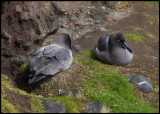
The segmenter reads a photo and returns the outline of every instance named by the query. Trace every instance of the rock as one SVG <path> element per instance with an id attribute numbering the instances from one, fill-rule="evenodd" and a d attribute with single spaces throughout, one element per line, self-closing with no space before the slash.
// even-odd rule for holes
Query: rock
<path id="1" fill-rule="evenodd" d="M 104 12 L 100 10 L 96 9 L 91 9 L 90 11 L 92 15 L 90 16 L 95 20 L 102 20 L 106 18 L 104 17 L 106 17 Z"/>
<path id="2" fill-rule="evenodd" d="M 8 51 L 7 52 L 6 50 L 2 52 L 2 56 L 7 57 L 12 57 L 12 53 Z"/>
<path id="3" fill-rule="evenodd" d="M 16 7 L 15 11 L 19 13 L 22 12 L 22 7 L 21 9 L 20 5 L 16 5 Z"/>
<path id="4" fill-rule="evenodd" d="M 117 11 L 111 11 L 105 16 L 108 18 L 115 19 L 113 20 L 118 20 L 126 17 L 130 15 L 131 15 L 131 14 L 133 11 L 132 7 L 130 8 L 126 9 L 128 10 L 124 9 L 121 9 Z"/>
<path id="5" fill-rule="evenodd" d="M 95 24 L 100 24 L 100 20 L 95 20 Z"/>
<path id="6" fill-rule="evenodd" d="M 82 26 L 86 25 L 85 24 L 84 20 L 79 20 L 77 23 L 78 25 Z"/>
<path id="7" fill-rule="evenodd" d="M 71 21 L 73 21 L 77 19 L 78 18 L 74 15 L 71 15 L 69 19 Z"/>
<path id="8" fill-rule="evenodd" d="M 80 91 L 78 90 L 80 89 L 75 89 L 71 91 L 65 92 L 63 92 L 60 88 L 59 92 L 59 96 L 66 96 L 73 97 L 82 98 L 82 95 Z"/>
<path id="9" fill-rule="evenodd" d="M 62 6 L 59 1 L 55 1 L 51 3 L 52 6 L 55 10 L 57 14 L 62 15 L 66 13 L 67 11 L 67 9 Z"/>
<path id="10" fill-rule="evenodd" d="M 105 104 L 101 102 L 97 102 L 89 101 L 91 102 L 87 102 L 87 109 L 84 110 L 80 113 L 111 113 L 111 110 L 108 108 L 107 108 Z"/>
<path id="11" fill-rule="evenodd" d="M 23 49 L 26 51 L 29 50 L 32 44 L 31 42 L 28 43 L 23 45 Z"/>
<path id="12" fill-rule="evenodd" d="M 141 75 L 131 74 L 128 78 L 129 81 L 133 84 L 137 86 L 138 86 L 138 88 L 142 91 L 146 93 L 152 92 L 154 89 L 152 85 L 153 84 L 151 84 L 149 79 Z"/>
<path id="13" fill-rule="evenodd" d="M 103 1 L 102 4 L 103 2 L 105 6 L 108 7 L 115 9 L 117 6 L 117 4 L 118 6 L 120 2 L 118 1 Z"/>
<path id="14" fill-rule="evenodd" d="M 9 35 L 7 31 L 2 30 L 1 32 L 1 36 L 6 39 L 11 39 L 11 35 Z"/>
<path id="15" fill-rule="evenodd" d="M 94 24 L 95 22 L 95 24 L 99 24 L 101 27 L 106 26 L 107 22 L 104 20 L 95 20 Z"/>
<path id="16" fill-rule="evenodd" d="M 42 103 L 45 109 L 46 113 L 65 113 L 66 106 L 64 104 L 57 102 L 56 102 L 49 100 L 43 100 L 43 102 Z"/>
<path id="17" fill-rule="evenodd" d="M 24 20 L 22 21 L 26 20 L 29 20 L 28 12 L 22 12 L 21 15 L 20 20 Z"/>
<path id="18" fill-rule="evenodd" d="M 15 41 L 15 45 L 20 48 L 21 46 L 24 42 L 24 41 L 20 39 L 16 39 Z"/>
<path id="19" fill-rule="evenodd" d="M 8 32 L 4 30 L 2 30 L 1 33 L 1 37 L 5 39 L 5 41 L 6 39 L 8 43 L 13 43 L 11 42 L 11 38 L 12 38 L 10 34 L 8 34 Z"/>
<path id="20" fill-rule="evenodd" d="M 27 61 L 26 57 L 25 57 L 21 55 L 17 55 L 16 57 L 12 58 L 12 60 L 15 64 L 20 65 Z"/>

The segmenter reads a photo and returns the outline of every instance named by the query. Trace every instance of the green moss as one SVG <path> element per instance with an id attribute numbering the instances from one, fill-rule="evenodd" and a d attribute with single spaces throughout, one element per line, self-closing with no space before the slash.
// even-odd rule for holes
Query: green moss
<path id="1" fill-rule="evenodd" d="M 28 63 L 26 62 L 22 64 L 21 65 L 19 68 L 19 72 L 23 72 L 27 69 L 28 65 Z"/>
<path id="2" fill-rule="evenodd" d="M 88 70 L 91 70 L 99 72 L 108 71 L 108 70 L 112 71 L 116 71 L 120 68 L 122 67 L 120 66 L 116 66 L 116 67 L 112 65 L 105 64 L 100 61 L 96 59 L 95 51 L 85 51 L 83 55 L 76 55 L 78 56 L 74 58 L 76 62 L 77 61 L 79 64 L 85 65 L 83 66 L 87 67 Z"/>
<path id="3" fill-rule="evenodd" d="M 34 98 L 31 98 L 30 102 L 32 113 L 45 113 L 45 110 L 42 103 L 42 100 L 40 100 L 36 98 L 32 97 Z"/>
<path id="4" fill-rule="evenodd" d="M 155 86 L 154 91 L 154 92 L 158 92 L 159 94 L 159 86 Z"/>
<path id="5" fill-rule="evenodd" d="M 131 39 L 137 42 L 143 42 L 143 40 L 138 36 L 134 34 L 130 33 L 126 34 L 125 35 L 126 40 L 127 39 Z"/>
<path id="6" fill-rule="evenodd" d="M 159 10 L 159 1 L 145 1 L 145 5 L 149 8 L 154 8 L 155 10 Z"/>
<path id="7" fill-rule="evenodd" d="M 7 101 L 9 100 L 4 99 L 6 96 L 5 91 L 8 86 L 9 83 L 5 81 L 6 79 L 7 81 L 8 77 L 3 75 L 1 75 L 1 110 L 2 108 L 1 112 L 6 113 L 17 113 L 20 111 L 16 110 L 17 109 L 13 106 L 15 105 L 12 105 L 12 104 Z"/>
<path id="8" fill-rule="evenodd" d="M 85 99 L 79 99 L 75 97 L 61 96 L 62 97 L 57 97 L 51 98 L 49 99 L 65 104 L 66 106 L 66 113 L 79 113 L 83 110 L 84 106 L 85 101 L 86 103 Z"/>
<path id="9" fill-rule="evenodd" d="M 99 101 L 103 102 L 114 112 L 129 112 L 133 113 L 144 112 L 152 113 L 150 112 L 156 112 L 156 110 L 151 108 L 151 104 L 147 101 L 143 101 L 141 100 L 137 97 L 135 97 L 136 93 L 133 87 L 128 80 L 128 77 L 125 76 L 116 72 L 122 67 L 120 66 L 108 65 L 101 62 L 93 59 L 92 56 L 93 52 L 91 51 L 84 51 L 86 52 L 82 55 L 76 57 L 75 60 L 81 64 L 85 66 L 88 66 L 88 72 L 89 72 L 86 79 L 83 83 L 85 84 L 80 88 L 81 92 L 81 93 L 85 94 L 85 97 L 90 101 L 95 101 L 95 102 Z"/>
<path id="10" fill-rule="evenodd" d="M 16 107 L 20 105 L 14 105 L 12 104 L 7 100 L 5 90 L 8 89 L 8 90 L 16 93 L 17 94 L 23 95 L 27 95 L 31 97 L 32 97 L 32 101 L 31 103 L 33 103 L 32 105 L 32 109 L 33 107 L 38 107 L 34 109 L 36 110 L 32 110 L 34 111 L 38 111 L 37 112 L 41 111 L 42 112 L 44 112 L 42 107 L 39 105 L 41 105 L 40 102 L 42 101 L 34 100 L 33 99 L 43 98 L 44 100 L 45 98 L 41 96 L 37 96 L 33 94 L 30 94 L 24 91 L 17 88 L 14 88 L 9 81 L 8 77 L 4 75 L 1 75 L 1 104 L 2 112 L 7 113 L 16 113 L 20 111 L 16 110 L 24 107 L 20 107 L 18 108 Z M 39 111 L 37 109 L 38 108 L 40 109 Z M 28 112 L 30 111 L 25 110 Z M 36 105 L 37 102 L 37 106 Z"/>
<path id="11" fill-rule="evenodd" d="M 85 83 L 85 86 L 83 86 L 82 91 L 85 92 L 86 97 L 93 101 L 97 102 L 100 101 L 105 103 L 108 107 L 112 109 L 112 111 L 116 113 L 117 112 L 126 113 L 130 112 L 131 113 L 138 113 L 138 112 L 142 113 L 146 112 L 147 113 L 156 112 L 154 109 L 150 108 L 150 107 L 146 102 L 142 101 L 135 97 L 135 92 L 132 86 L 129 82 L 126 76 L 124 76 L 116 72 L 111 72 L 99 73 L 95 72 L 94 74 L 88 76 L 89 80 L 88 79 Z"/>
<path id="12" fill-rule="evenodd" d="M 88 56 L 94 58 L 96 57 L 95 52 L 94 50 L 90 51 L 86 51 L 84 52 L 84 56 Z"/>
<path id="13" fill-rule="evenodd" d="M 1 108 L 1 112 L 4 113 L 18 113 L 20 112 L 16 109 L 15 108 L 13 104 L 12 106 L 12 104 L 7 101 L 9 100 L 7 100 L 2 97 L 1 100 L 1 105 L 2 103 Z"/>

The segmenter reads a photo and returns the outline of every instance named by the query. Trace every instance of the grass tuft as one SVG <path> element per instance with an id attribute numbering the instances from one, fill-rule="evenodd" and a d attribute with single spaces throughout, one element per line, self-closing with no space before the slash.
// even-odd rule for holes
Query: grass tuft
<path id="1" fill-rule="evenodd" d="M 45 110 L 42 103 L 42 100 L 38 100 L 37 98 L 32 97 L 30 100 L 31 107 L 32 113 L 37 113 L 38 112 L 45 113 Z"/>
<path id="2" fill-rule="evenodd" d="M 90 51 L 85 51 L 85 53 L 81 56 L 77 56 L 76 59 L 79 63 L 85 66 L 88 66 L 88 74 L 86 80 L 84 80 L 84 84 L 80 89 L 81 93 L 83 93 L 85 97 L 86 97 L 88 101 L 93 101 L 97 102 L 99 101 L 105 103 L 107 107 L 111 109 L 113 112 L 122 113 L 129 113 L 127 112 L 134 113 L 149 113 L 156 112 L 156 110 L 150 107 L 152 105 L 146 101 L 143 101 L 136 97 L 136 93 L 134 89 L 132 84 L 128 81 L 128 77 L 118 73 L 117 70 L 118 69 L 122 67 L 112 65 L 108 65 L 101 62 L 97 60 L 92 59 L 92 57 L 90 56 L 94 55 L 94 52 Z"/>
<path id="3" fill-rule="evenodd" d="M 22 64 L 21 64 L 19 68 L 19 72 L 23 72 L 22 73 L 27 69 L 28 65 L 28 63 L 26 62 Z"/>
<path id="4" fill-rule="evenodd" d="M 139 99 L 135 97 L 135 92 L 133 88 L 133 85 L 130 84 L 127 77 L 120 74 L 116 72 L 111 72 L 99 73 L 95 72 L 94 74 L 90 75 L 89 76 L 89 81 L 88 79 L 85 83 L 85 85 L 82 89 L 82 91 L 86 91 L 85 92 L 86 97 L 92 101 L 98 102 L 99 101 L 104 102 L 108 108 L 109 107 L 113 112 L 122 113 L 129 113 L 127 112 L 134 113 L 147 113 L 156 112 L 154 109 L 150 108 L 150 106 L 146 103 L 144 101 L 140 101 Z"/>
<path id="5" fill-rule="evenodd" d="M 66 111 L 65 109 L 66 113 L 77 113 L 81 112 L 84 108 L 84 103 L 87 101 L 84 99 L 79 99 L 75 97 L 63 96 L 59 97 L 54 97 L 49 99 L 59 102 L 60 102 L 66 105 Z"/>
<path id="6" fill-rule="evenodd" d="M 125 35 L 126 40 L 127 39 L 131 39 L 137 42 L 143 42 L 142 38 L 141 38 L 138 36 L 134 34 L 130 33 L 126 34 Z"/>

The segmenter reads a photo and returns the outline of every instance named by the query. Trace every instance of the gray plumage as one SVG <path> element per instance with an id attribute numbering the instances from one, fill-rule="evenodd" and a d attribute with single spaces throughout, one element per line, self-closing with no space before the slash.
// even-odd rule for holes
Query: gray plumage
<path id="1" fill-rule="evenodd" d="M 31 84 L 35 83 L 49 75 L 54 75 L 69 68 L 71 65 L 73 60 L 72 57 L 72 53 L 70 49 L 71 48 L 76 50 L 77 51 L 79 50 L 71 44 L 71 40 L 68 34 L 64 33 L 61 34 L 55 37 L 51 45 L 47 46 L 45 46 L 37 50 L 34 54 L 29 64 L 29 70 L 30 74 L 29 75 L 29 79 L 28 83 Z"/>
<path id="2" fill-rule="evenodd" d="M 99 38 L 98 43 L 98 47 L 96 47 L 95 51 L 97 58 L 98 58 L 102 61 L 109 64 L 120 65 L 124 65 L 129 63 L 130 62 L 131 62 L 133 55 L 132 51 L 128 46 L 125 41 L 124 35 L 120 32 L 116 32 L 110 35 L 106 34 L 106 35 Z"/>
<path id="3" fill-rule="evenodd" d="M 144 77 L 141 75 L 131 74 L 128 78 L 129 81 L 133 84 L 137 86 L 138 86 L 139 89 L 146 93 L 148 93 L 152 91 L 153 91 L 154 88 L 153 87 L 148 78 Z"/>

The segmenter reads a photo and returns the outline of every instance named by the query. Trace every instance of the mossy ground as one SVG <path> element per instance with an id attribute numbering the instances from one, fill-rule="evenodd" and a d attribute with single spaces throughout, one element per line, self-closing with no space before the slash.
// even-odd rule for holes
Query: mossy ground
<path id="1" fill-rule="evenodd" d="M 149 112 L 156 112 L 156 110 L 150 107 L 151 105 L 149 102 L 143 101 L 139 99 L 136 97 L 135 96 L 136 91 L 133 88 L 133 84 L 132 86 L 128 80 L 128 77 L 117 72 L 122 67 L 118 67 L 113 69 L 114 66 L 110 65 L 103 64 L 100 62 L 96 60 L 93 60 L 92 57 L 95 57 L 94 51 L 88 52 L 90 51 L 85 51 L 84 56 L 80 58 L 77 58 L 77 59 L 80 63 L 84 65 L 88 65 L 89 70 L 91 70 L 87 77 L 87 80 L 85 80 L 84 85 L 81 89 L 85 95 L 89 100 L 98 101 L 104 102 L 108 107 L 112 109 L 113 112 L 129 112 L 133 113 L 142 112 L 140 113 Z M 85 58 L 89 56 L 92 58 Z"/>
<path id="2" fill-rule="evenodd" d="M 125 34 L 125 38 L 127 39 L 131 39 L 137 42 L 145 42 L 142 40 L 143 39 L 138 36 L 132 33 L 127 33 L 129 34 Z"/>
<path id="3" fill-rule="evenodd" d="M 118 66 L 116 67 L 112 65 L 106 65 L 95 59 L 95 55 L 94 51 L 84 51 L 86 52 L 82 55 L 77 55 L 73 60 L 79 64 L 81 64 L 88 69 L 87 74 L 85 71 L 86 77 L 84 81 L 83 79 L 83 83 L 79 88 L 84 97 L 80 99 L 75 97 L 61 96 L 63 97 L 52 97 L 48 98 L 48 99 L 60 102 L 66 105 L 66 112 L 69 113 L 78 113 L 85 109 L 86 108 L 85 103 L 88 101 L 93 101 L 97 102 L 100 101 L 106 104 L 106 106 L 112 110 L 114 112 L 129 112 L 134 113 L 140 112 L 142 113 L 147 112 L 145 113 L 157 112 L 156 109 L 151 108 L 149 102 L 141 100 L 137 97 L 135 97 L 135 91 L 133 87 L 130 83 L 127 78 L 128 78 L 127 75 L 123 75 L 117 72 L 122 67 Z M 2 96 L 6 95 L 5 94 L 4 87 L 19 94 L 26 95 L 30 96 L 30 104 L 31 108 L 30 111 L 27 110 L 27 112 L 46 112 L 42 106 L 42 101 L 38 99 L 44 97 L 37 97 L 37 96 L 33 94 L 29 94 L 22 90 L 17 89 L 12 87 L 8 81 L 6 76 L 2 75 Z M 2 97 L 2 102 L 6 104 L 2 108 L 3 112 L 19 112 L 14 105 L 13 105 L 8 101 Z"/>
<path id="4" fill-rule="evenodd" d="M 2 112 L 7 113 L 21 113 L 21 111 L 26 112 L 45 112 L 42 106 L 42 104 L 40 98 L 46 99 L 41 96 L 37 96 L 34 94 L 30 94 L 25 91 L 19 89 L 12 86 L 7 76 L 3 75 L 1 75 L 1 91 L 2 89 L 1 96 L 1 104 Z M 11 99 L 9 98 L 7 97 L 11 97 Z M 20 105 L 25 104 L 22 106 Z M 11 95 L 8 94 L 12 93 L 11 94 Z M 26 99 L 23 98 L 26 97 Z M 29 102 L 29 104 L 26 103 Z M 10 100 L 13 99 L 15 100 Z M 27 108 L 30 107 L 32 108 Z M 10 92 L 7 92 L 8 91 Z M 27 106 L 28 105 L 30 106 Z"/>

